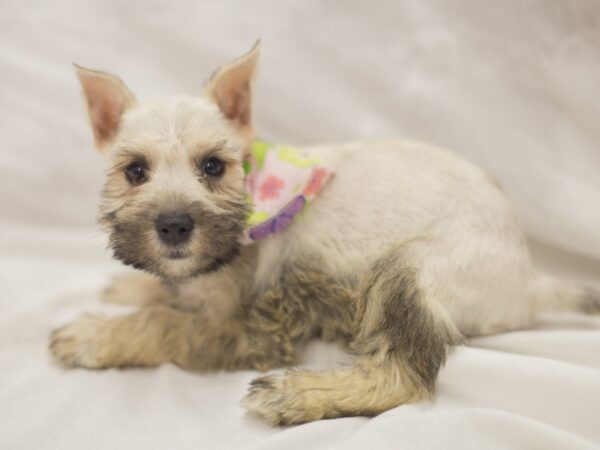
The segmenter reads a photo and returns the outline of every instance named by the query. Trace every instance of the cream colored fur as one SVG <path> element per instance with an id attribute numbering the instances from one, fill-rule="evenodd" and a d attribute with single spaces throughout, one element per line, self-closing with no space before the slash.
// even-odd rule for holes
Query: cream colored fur
<path id="1" fill-rule="evenodd" d="M 143 256 L 137 261 L 134 247 L 131 258 L 162 276 L 166 284 L 145 274 L 119 280 L 104 293 L 107 300 L 144 306 L 140 312 L 117 319 L 86 317 L 54 332 L 50 350 L 65 365 L 95 368 L 172 362 L 191 370 L 251 368 L 262 369 L 295 363 L 294 344 L 317 335 L 341 341 L 358 354 L 354 366 L 325 373 L 293 371 L 256 380 L 244 405 L 273 423 L 293 423 L 352 414 L 376 414 L 397 405 L 427 397 L 445 354 L 461 337 L 476 336 L 529 327 L 540 309 L 547 307 L 575 308 L 581 289 L 560 287 L 560 282 L 540 276 L 533 267 L 515 215 L 504 193 L 485 172 L 445 150 L 416 142 L 382 141 L 306 147 L 305 152 L 326 159 L 336 174 L 308 209 L 286 230 L 241 250 L 241 255 L 213 272 L 192 276 L 203 263 L 197 256 L 214 257 L 213 242 L 221 236 L 195 232 L 182 258 L 173 259 L 151 228 L 143 228 Z M 182 97 L 140 102 L 116 76 L 78 68 L 98 146 L 108 163 L 108 180 L 101 209 L 107 231 L 117 233 L 111 214 L 135 224 L 136 215 L 161 213 L 167 208 L 201 205 L 205 213 L 220 217 L 228 200 L 239 198 L 243 189 L 242 160 L 252 137 L 250 118 L 250 86 L 258 56 L 258 47 L 216 72 L 207 85 L 207 99 Z M 225 174 L 212 185 L 200 175 L 194 163 L 214 151 L 228 164 Z M 149 181 L 139 186 L 130 186 L 122 169 L 139 154 L 151 162 Z M 406 314 L 406 323 L 389 323 L 390 314 Z M 398 343 L 410 338 L 414 348 L 400 349 Z M 389 292 L 389 286 L 399 286 L 399 291 Z M 426 365 L 430 353 L 433 365 Z"/>

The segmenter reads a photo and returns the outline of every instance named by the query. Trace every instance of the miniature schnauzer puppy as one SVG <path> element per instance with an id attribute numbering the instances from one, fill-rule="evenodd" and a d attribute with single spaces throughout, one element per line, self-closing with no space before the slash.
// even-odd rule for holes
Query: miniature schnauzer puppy
<path id="1" fill-rule="evenodd" d="M 355 358 L 350 366 L 322 372 L 296 368 L 254 379 L 242 405 L 274 424 L 290 424 L 351 415 L 375 415 L 399 405 L 427 398 L 434 392 L 436 378 L 450 351 L 467 337 L 527 328 L 542 310 L 560 309 L 600 313 L 600 297 L 595 293 L 564 284 L 535 270 L 508 199 L 485 172 L 447 151 L 420 143 L 391 141 L 315 146 L 302 149 L 305 159 L 326 162 L 334 173 L 322 190 L 288 226 L 246 246 L 242 241 L 254 205 L 249 201 L 244 167 L 254 142 L 251 114 L 252 82 L 259 54 L 259 45 L 215 72 L 205 86 L 205 98 L 180 96 L 141 102 L 117 76 L 75 66 L 84 93 L 97 148 L 109 166 L 99 214 L 116 259 L 143 271 L 117 280 L 105 293 L 105 300 L 142 306 L 136 313 L 114 318 L 88 314 L 52 333 L 50 351 L 64 366 L 94 368 L 173 364 L 190 371 L 253 369 L 259 371 L 296 365 L 298 345 L 316 337 L 341 343 Z"/>

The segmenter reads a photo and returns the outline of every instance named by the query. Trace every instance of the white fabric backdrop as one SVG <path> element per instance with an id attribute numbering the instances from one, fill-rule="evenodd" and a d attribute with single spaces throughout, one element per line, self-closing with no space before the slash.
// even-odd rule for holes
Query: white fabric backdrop
<path id="1" fill-rule="evenodd" d="M 301 143 L 399 137 L 423 140 L 449 147 L 487 168 L 509 192 L 529 235 L 572 254 L 545 249 L 538 253 L 541 263 L 574 278 L 600 282 L 600 89 L 600 3 L 586 0 L 428 1 L 331 2 L 303 1 L 136 2 L 4 1 L 0 10 L 0 448 L 288 448 L 600 448 L 600 320 L 574 316 L 545 318 L 537 329 L 476 340 L 453 355 L 440 376 L 439 395 L 434 402 L 397 408 L 375 419 L 349 418 L 276 430 L 246 415 L 237 404 L 254 373 L 192 375 L 169 366 L 149 371 L 64 371 L 50 362 L 45 349 L 48 330 L 89 309 L 123 313 L 124 309 L 99 304 L 99 291 L 120 267 L 103 248 L 106 240 L 93 224 L 103 175 L 100 157 L 96 156 L 71 62 L 118 73 L 140 97 L 175 93 L 200 94 L 203 81 L 220 64 L 247 50 L 259 36 L 263 41 L 263 54 L 256 89 L 256 121 L 261 135 L 271 140 Z M 345 357 L 335 349 L 315 343 L 306 354 L 307 363 L 319 368 L 334 365 Z"/>

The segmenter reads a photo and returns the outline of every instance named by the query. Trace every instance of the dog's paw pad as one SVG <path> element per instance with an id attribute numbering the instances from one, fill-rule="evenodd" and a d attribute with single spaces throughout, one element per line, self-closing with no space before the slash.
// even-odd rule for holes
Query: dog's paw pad
<path id="1" fill-rule="evenodd" d="M 247 395 L 242 401 L 242 406 L 252 413 L 261 417 L 265 420 L 274 425 L 279 425 L 287 423 L 284 412 L 285 407 L 284 388 L 284 376 L 278 375 L 269 375 L 255 379 L 250 383 L 250 387 Z"/>
<path id="2" fill-rule="evenodd" d="M 102 367 L 102 338 L 106 330 L 106 326 L 108 319 L 99 315 L 86 315 L 60 328 L 53 331 L 50 336 L 50 340 L 49 349 L 54 358 L 62 364 L 69 367 L 73 367 L 77 366 L 91 368 L 97 368 Z"/>
<path id="3" fill-rule="evenodd" d="M 323 418 L 323 414 L 317 404 L 312 405 L 307 399 L 307 391 L 302 388 L 302 372 L 294 371 L 288 371 L 282 374 L 263 376 L 252 381 L 247 395 L 242 401 L 242 405 L 251 413 L 256 415 L 273 425 L 286 425 L 299 424 Z"/>

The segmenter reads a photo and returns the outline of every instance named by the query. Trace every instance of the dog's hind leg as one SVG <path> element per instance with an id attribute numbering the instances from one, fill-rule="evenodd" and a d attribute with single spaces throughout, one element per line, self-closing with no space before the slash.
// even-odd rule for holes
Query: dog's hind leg
<path id="1" fill-rule="evenodd" d="M 432 394 L 437 375 L 446 358 L 449 348 L 459 342 L 459 334 L 432 292 L 420 288 L 418 270 L 405 264 L 406 251 L 395 249 L 376 263 L 364 278 L 361 292 L 363 311 L 360 330 L 352 345 L 356 358 L 351 367 L 323 372 L 300 370 L 290 370 L 281 375 L 266 376 L 254 380 L 243 403 L 246 408 L 275 424 L 290 424 L 343 416 L 364 415 L 376 415 L 400 404 L 418 401 Z"/>

